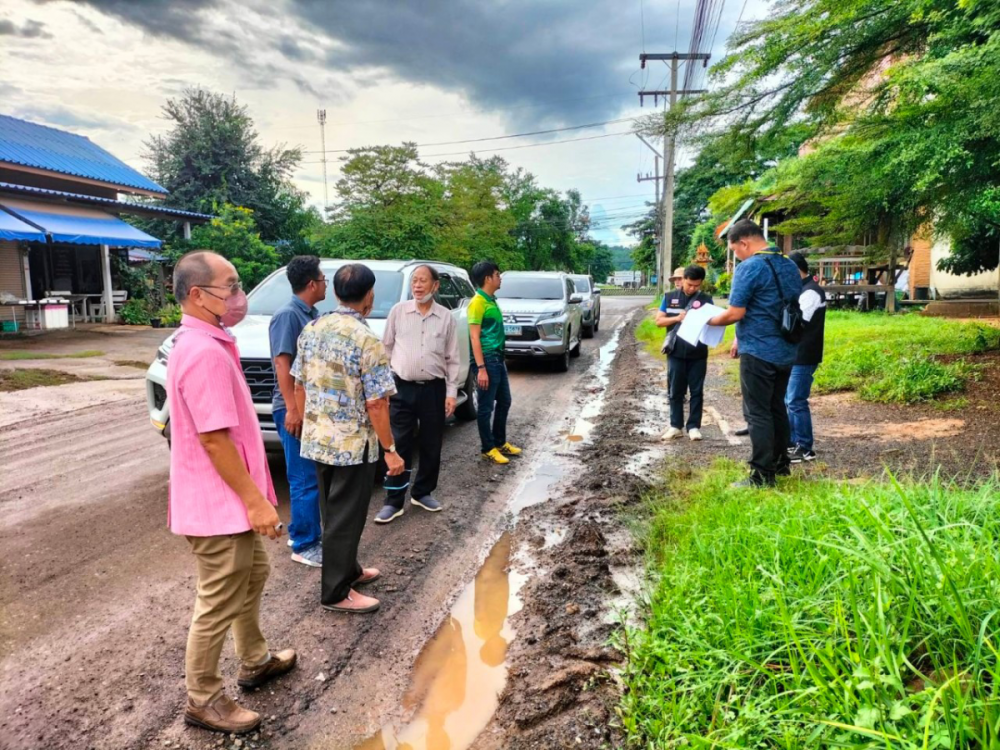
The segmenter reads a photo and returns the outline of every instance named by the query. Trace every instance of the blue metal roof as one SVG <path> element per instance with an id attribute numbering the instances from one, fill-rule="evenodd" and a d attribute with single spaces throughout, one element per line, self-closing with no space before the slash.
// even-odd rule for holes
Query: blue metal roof
<path id="1" fill-rule="evenodd" d="M 85 137 L 5 115 L 0 115 L 0 161 L 96 180 L 125 188 L 134 188 L 166 195 L 167 190 L 143 175 Z"/>
<path id="2" fill-rule="evenodd" d="M 0 240 L 22 240 L 44 242 L 46 241 L 44 233 L 32 226 L 23 222 L 4 210 L 0 209 Z"/>
<path id="3" fill-rule="evenodd" d="M 125 213 L 129 213 L 131 209 L 140 209 L 144 212 L 161 213 L 168 216 L 172 216 L 210 221 L 216 217 L 212 215 L 144 203 L 128 203 L 112 199 L 62 191 L 19 185 L 0 181 L 0 192 L 6 191 L 41 197 L 50 197 L 97 205 L 111 206 Z"/>
<path id="4" fill-rule="evenodd" d="M 114 247 L 160 248 L 161 241 L 109 214 L 97 210 L 23 200 L 4 198 L 2 207 L 19 219 L 40 229 L 56 243 L 95 245 L 105 244 Z"/>

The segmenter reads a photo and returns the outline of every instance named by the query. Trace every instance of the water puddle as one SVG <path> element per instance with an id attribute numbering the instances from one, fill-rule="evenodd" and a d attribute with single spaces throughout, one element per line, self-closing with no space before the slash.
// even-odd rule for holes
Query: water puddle
<path id="1" fill-rule="evenodd" d="M 624 468 L 628 472 L 640 476 L 650 476 L 654 473 L 651 470 L 657 461 L 663 458 L 667 452 L 665 447 L 655 446 L 639 452 L 631 456 L 626 460 Z"/>
<path id="2" fill-rule="evenodd" d="M 466 750 L 485 728 L 496 709 L 507 677 L 506 651 L 514 635 L 508 619 L 522 607 L 517 593 L 528 576 L 510 570 L 512 540 L 510 533 L 504 533 L 492 549 L 472 583 L 460 595 L 447 619 L 417 657 L 410 686 L 403 699 L 403 708 L 408 713 L 416 712 L 411 720 L 398 731 L 391 726 L 385 726 L 375 735 L 355 746 L 354 750 Z"/>
<path id="3" fill-rule="evenodd" d="M 553 456 L 539 464 L 535 470 L 528 473 L 515 490 L 510 505 L 510 509 L 515 518 L 526 508 L 547 501 L 550 497 L 550 489 L 564 477 L 566 467 L 565 463 Z"/>
<path id="4" fill-rule="evenodd" d="M 610 382 L 610 369 L 616 354 L 624 324 L 619 324 L 615 329 L 609 341 L 600 347 L 594 373 L 598 385 L 589 391 L 595 395 L 582 408 L 568 439 L 574 442 L 588 442 L 595 425 L 594 421 L 600 414 L 604 406 L 608 386 Z"/>

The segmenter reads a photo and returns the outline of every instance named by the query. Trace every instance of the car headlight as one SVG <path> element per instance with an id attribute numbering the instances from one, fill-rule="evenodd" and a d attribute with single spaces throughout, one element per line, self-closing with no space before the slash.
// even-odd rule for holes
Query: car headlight
<path id="1" fill-rule="evenodd" d="M 563 338 L 565 323 L 565 317 L 559 317 L 538 322 L 538 327 L 541 337 L 544 339 L 558 340 Z"/>
<path id="2" fill-rule="evenodd" d="M 156 353 L 156 360 L 165 365 L 167 362 L 169 354 L 173 346 L 173 338 L 171 337 L 164 341 L 158 349 Z"/>

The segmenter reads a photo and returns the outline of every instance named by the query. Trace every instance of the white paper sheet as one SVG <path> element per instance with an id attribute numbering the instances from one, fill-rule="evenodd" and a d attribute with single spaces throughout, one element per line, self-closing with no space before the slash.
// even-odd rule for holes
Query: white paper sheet
<path id="1" fill-rule="evenodd" d="M 725 331 L 725 327 L 707 325 L 708 320 L 724 312 L 724 309 L 711 304 L 707 304 L 700 307 L 688 310 L 678 332 L 678 336 L 691 345 L 702 343 L 711 348 L 721 344 Z"/>

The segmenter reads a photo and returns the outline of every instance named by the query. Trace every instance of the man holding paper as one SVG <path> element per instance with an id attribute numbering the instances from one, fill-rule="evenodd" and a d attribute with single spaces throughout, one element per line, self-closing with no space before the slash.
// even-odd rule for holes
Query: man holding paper
<path id="1" fill-rule="evenodd" d="M 713 303 L 712 297 L 700 291 L 705 275 L 705 270 L 696 264 L 683 269 L 680 287 L 664 295 L 656 320 L 657 326 L 669 329 L 662 350 L 667 356 L 668 370 L 668 395 L 670 403 L 670 427 L 663 436 L 664 440 L 678 438 L 684 434 L 684 400 L 690 390 L 690 409 L 686 426 L 689 438 L 695 442 L 703 439 L 700 431 L 702 416 L 704 383 L 707 370 L 708 347 L 695 339 L 696 343 L 690 343 L 678 334 L 680 326 L 689 311 L 698 310 Z"/>

